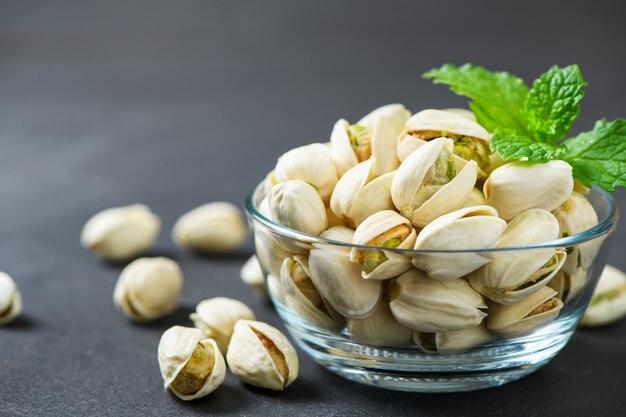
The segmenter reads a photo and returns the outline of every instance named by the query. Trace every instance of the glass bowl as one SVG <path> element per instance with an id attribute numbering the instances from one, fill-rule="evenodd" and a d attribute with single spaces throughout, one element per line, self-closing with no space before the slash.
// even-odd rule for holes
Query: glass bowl
<path id="1" fill-rule="evenodd" d="M 246 212 L 255 237 L 256 252 L 267 279 L 268 292 L 279 315 L 297 344 L 317 362 L 331 371 L 350 380 L 386 389 L 417 392 L 445 392 L 468 391 L 501 385 L 528 375 L 547 363 L 565 346 L 574 332 L 588 304 L 601 272 L 604 268 L 618 216 L 614 200 L 610 194 L 598 189 L 592 189 L 587 197 L 598 215 L 599 223 L 594 227 L 579 234 L 544 243 L 519 247 L 454 251 L 421 251 L 394 249 L 384 250 L 410 257 L 425 255 L 449 259 L 475 255 L 494 256 L 499 254 L 527 256 L 547 249 L 563 251 L 567 254 L 560 273 L 556 274 L 546 286 L 557 290 L 562 306 L 557 316 L 523 335 L 508 334 L 506 339 L 491 333 L 487 342 L 465 350 L 451 348 L 443 353 L 434 351 L 436 335 L 423 333 L 411 340 L 420 341 L 421 349 L 415 344 L 387 345 L 371 340 L 367 343 L 358 335 L 351 336 L 345 325 L 319 320 L 307 313 L 307 308 L 294 308 L 302 305 L 287 302 L 281 282 L 280 271 L 283 260 L 297 254 L 307 256 L 311 250 L 331 250 L 348 255 L 352 248 L 363 249 L 369 248 L 341 241 L 334 241 L 305 234 L 275 223 L 262 214 L 259 208 L 267 191 L 262 182 L 246 200 Z M 585 252 L 585 257 L 579 256 L 581 250 Z M 385 292 L 389 284 L 382 284 Z"/>

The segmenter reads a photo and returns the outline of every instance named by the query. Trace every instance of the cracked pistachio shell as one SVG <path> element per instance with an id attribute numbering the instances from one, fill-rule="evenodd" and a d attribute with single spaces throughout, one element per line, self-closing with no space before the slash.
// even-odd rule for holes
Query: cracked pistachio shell
<path id="1" fill-rule="evenodd" d="M 262 298 L 267 299 L 267 293 L 265 285 L 265 277 L 258 259 L 256 255 L 253 255 L 245 262 L 240 271 L 240 278 L 244 283 L 255 290 Z"/>
<path id="2" fill-rule="evenodd" d="M 508 304 L 515 302 L 544 286 L 552 279 L 564 264 L 566 257 L 565 251 L 552 248 L 541 248 L 537 249 L 527 249 L 485 252 L 484 256 L 488 257 L 491 261 L 469 275 L 469 281 L 473 288 L 497 303 Z M 540 209 L 532 209 L 524 212 L 513 219 L 508 225 L 496 247 L 503 247 L 522 246 L 547 242 L 558 238 L 559 228 L 557 220 L 550 212 Z"/>
<path id="3" fill-rule="evenodd" d="M 458 114 L 458 110 L 446 110 L 426 109 L 415 114 L 409 118 L 405 125 L 405 129 L 408 133 L 431 132 L 436 132 L 441 133 L 435 137 L 441 136 L 445 137 L 447 133 L 462 136 L 466 136 L 488 141 L 492 138 L 484 128 L 474 121 L 469 118 L 467 114 L 462 115 Z"/>
<path id="4" fill-rule="evenodd" d="M 296 351 L 284 334 L 275 328 L 263 322 L 244 320 L 240 320 L 236 324 L 226 357 L 228 365 L 232 373 L 245 383 L 258 387 L 281 391 L 288 386 L 297 378 L 299 365 Z"/>
<path id="5" fill-rule="evenodd" d="M 310 278 L 324 299 L 343 317 L 356 318 L 364 318 L 373 313 L 380 301 L 382 293 L 381 281 L 375 280 L 366 280 L 361 277 L 361 269 L 359 265 L 350 261 L 350 247 L 319 243 L 315 243 L 310 251 L 309 260 Z M 328 229 L 319 236 L 323 238 L 343 242 L 352 243 L 354 232 L 350 229 L 339 226 Z"/>
<path id="6" fill-rule="evenodd" d="M 269 274 L 276 276 L 280 276 L 280 269 L 284 258 L 292 256 L 294 254 L 284 248 L 280 241 L 264 227 L 260 225 L 254 228 L 254 239 L 256 255 L 263 270 Z M 267 197 L 259 205 L 258 210 L 262 215 L 268 219 L 274 221 L 270 212 Z M 296 249 L 294 244 L 290 249 Z"/>
<path id="7" fill-rule="evenodd" d="M 300 180 L 310 184 L 316 188 L 324 202 L 327 203 L 338 179 L 336 168 L 331 156 L 330 148 L 324 144 L 318 143 L 302 146 L 291 150 L 282 155 L 278 160 L 275 169 L 275 181 L 279 183 L 292 180 Z"/>
<path id="8" fill-rule="evenodd" d="M 391 198 L 391 186 L 395 171 L 376 177 L 373 172 L 377 161 L 375 157 L 371 158 L 353 167 L 340 178 L 331 196 L 330 207 L 337 217 L 347 224 L 356 227 L 366 218 L 375 213 L 384 210 L 390 210 L 394 208 Z"/>
<path id="9" fill-rule="evenodd" d="M 271 299 L 284 304 L 285 300 L 284 292 L 282 287 L 281 280 L 277 277 L 271 274 L 268 274 L 266 283 L 267 287 L 267 291 Z"/>
<path id="10" fill-rule="evenodd" d="M 364 343 L 375 346 L 405 346 L 411 344 L 411 340 L 412 330 L 400 324 L 393 316 L 390 309 L 388 301 L 383 300 L 373 314 L 366 318 L 362 319 L 347 319 L 347 328 L 351 339 L 360 343 Z"/>
<path id="11" fill-rule="evenodd" d="M 411 115 L 410 111 L 402 104 L 388 104 L 375 109 L 366 115 L 357 122 L 357 124 L 368 127 L 373 127 L 376 121 L 382 118 L 386 119 L 388 123 L 392 126 L 396 133 L 396 138 L 404 126 L 404 125 Z"/>
<path id="12" fill-rule="evenodd" d="M 396 320 L 405 326 L 417 331 L 435 333 L 462 329 L 478 325 L 488 315 L 480 310 L 487 308 L 480 294 L 473 290 L 471 286 L 463 279 L 444 281 L 433 280 L 421 271 L 412 269 L 399 276 L 390 286 L 389 293 L 391 311 Z"/>
<path id="13" fill-rule="evenodd" d="M 626 274 L 618 269 L 607 264 L 602 273 L 589 305 L 582 318 L 580 325 L 584 327 L 593 327 L 607 325 L 615 322 L 626 316 Z"/>
<path id="14" fill-rule="evenodd" d="M 467 207 L 480 206 L 486 205 L 486 200 L 483 193 L 482 192 L 479 188 L 474 187 L 471 191 L 469 195 L 463 205 L 463 207 Z"/>
<path id="15" fill-rule="evenodd" d="M 316 236 L 326 230 L 328 226 L 325 206 L 321 198 L 313 186 L 305 182 L 298 180 L 281 182 L 273 187 L 267 197 L 270 211 L 273 220 L 278 223 L 292 229 L 308 234 Z"/>
<path id="16" fill-rule="evenodd" d="M 492 207 L 483 205 L 463 208 L 439 217 L 427 225 L 420 231 L 414 246 L 414 250 L 457 250 L 483 248 L 491 248 L 496 246 L 507 226 L 506 222 L 498 217 L 497 211 Z M 417 268 L 426 272 L 429 277 L 439 280 L 450 280 L 462 277 L 490 262 L 488 257 L 476 252 L 469 252 L 465 253 L 424 253 L 413 257 L 413 263 Z"/>
<path id="17" fill-rule="evenodd" d="M 20 292 L 12 278 L 7 274 L 3 272 L 0 272 L 0 325 L 5 325 L 9 323 L 19 316 L 22 310 L 22 304 Z"/>
<path id="18" fill-rule="evenodd" d="M 547 285 L 557 291 L 558 293 L 557 297 L 565 303 L 577 296 L 587 281 L 588 272 L 581 267 L 579 267 L 571 274 L 565 271 L 565 265 L 550 281 Z"/>
<path id="19" fill-rule="evenodd" d="M 223 381 L 226 374 L 226 368 L 224 359 L 217 345 L 214 340 L 204 338 L 202 332 L 197 329 L 179 326 L 174 326 L 164 332 L 158 346 L 158 360 L 165 388 L 169 389 L 179 398 L 186 401 L 204 397 L 219 387 Z"/>
<path id="20" fill-rule="evenodd" d="M 391 195 L 393 203 L 403 216 L 409 219 L 415 227 L 422 228 L 439 216 L 461 208 L 475 185 L 477 176 L 477 167 L 475 161 L 470 161 L 457 173 L 452 154 L 453 140 L 445 138 L 437 138 L 426 143 L 421 146 L 404 160 L 394 175 L 391 187 Z"/>
<path id="21" fill-rule="evenodd" d="M 496 169 L 490 174 L 485 183 L 483 189 L 487 204 L 496 208 L 501 217 L 508 221 L 526 210 L 536 208 L 552 211 L 556 209 L 564 203 L 570 195 L 573 189 L 572 167 L 568 163 L 558 160 L 553 160 L 545 163 L 533 163 L 525 161 L 520 161 L 508 163 Z"/>
<path id="22" fill-rule="evenodd" d="M 176 222 L 173 228 L 172 235 L 173 241 L 182 247 L 200 251 L 213 252 L 228 252 L 234 250 L 243 244 L 247 235 L 246 227 L 243 221 L 240 210 L 235 205 L 225 202 L 213 202 L 198 207 L 181 216 Z"/>
<path id="23" fill-rule="evenodd" d="M 207 337 L 214 339 L 222 353 L 226 352 L 235 324 L 239 320 L 255 320 L 255 316 L 251 309 L 240 301 L 234 299 L 223 297 L 218 297 L 201 301 L 196 307 L 196 312 L 191 314 L 190 318 L 195 327 L 203 331 Z"/>
<path id="24" fill-rule="evenodd" d="M 429 353 L 451 354 L 464 352 L 490 341 L 494 338 L 486 327 L 484 323 L 480 325 L 459 330 L 444 332 L 433 333 L 413 332 L 413 338 L 414 342 L 420 350 Z"/>
<path id="25" fill-rule="evenodd" d="M 500 336 L 506 339 L 510 339 L 528 334 L 557 317 L 564 304 L 556 297 L 557 293 L 551 288 L 543 286 L 537 291 L 525 298 L 512 304 L 504 305 L 495 304 L 490 307 L 487 323 L 488 329 Z"/>
<path id="26" fill-rule="evenodd" d="M 134 321 L 142 322 L 154 320 L 172 313 L 177 307 L 183 283 L 183 275 L 177 263 L 173 260 L 161 257 L 155 258 L 140 258 L 127 265 L 122 271 L 115 287 L 113 297 L 115 305 L 125 314 Z"/>
<path id="27" fill-rule="evenodd" d="M 312 324 L 326 329 L 337 330 L 341 329 L 345 325 L 345 320 L 322 297 L 310 278 L 310 272 L 307 258 L 297 255 L 292 258 L 286 258 L 283 263 L 281 271 L 281 285 L 283 289 L 286 303 L 295 313 Z"/>
<path id="28" fill-rule="evenodd" d="M 356 245 L 369 246 L 377 246 L 383 248 L 411 249 L 416 240 L 416 233 L 409 221 L 393 210 L 383 210 L 372 215 L 365 219 L 355 231 L 352 242 Z M 382 280 L 392 278 L 411 268 L 411 260 L 406 256 L 390 251 L 371 249 L 364 250 L 352 247 L 350 254 L 350 260 L 360 264 L 363 271 L 361 276 L 365 279 L 373 279 Z"/>
<path id="29" fill-rule="evenodd" d="M 88 220 L 81 232 L 81 244 L 100 258 L 109 261 L 123 261 L 140 255 L 152 246 L 160 229 L 160 220 L 147 206 L 139 204 L 129 206 L 107 209 L 98 213 Z"/>
<path id="30" fill-rule="evenodd" d="M 447 109 L 442 109 L 442 111 L 454 114 L 455 115 L 466 119 L 475 123 L 477 122 L 475 116 L 473 112 L 467 109 L 461 108 L 445 108 Z"/>

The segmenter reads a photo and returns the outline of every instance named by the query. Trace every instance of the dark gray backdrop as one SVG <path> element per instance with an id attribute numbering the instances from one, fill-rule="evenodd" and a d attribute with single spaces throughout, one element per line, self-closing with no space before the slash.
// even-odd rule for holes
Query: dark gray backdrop
<path id="1" fill-rule="evenodd" d="M 423 71 L 446 62 L 470 62 L 517 73 L 529 81 L 553 64 L 579 63 L 589 84 L 575 132 L 591 128 L 595 119 L 626 116 L 624 3 L 604 1 L 527 1 L 518 3 L 469 1 L 303 2 L 178 1 L 34 2 L 20 0 L 0 2 L 0 269 L 13 275 L 22 290 L 26 312 L 13 326 L 0 329 L 0 415 L 300 415 L 560 415 L 620 415 L 626 404 L 626 322 L 599 330 L 578 332 L 561 354 L 538 373 L 500 388 L 466 394 L 426 395 L 386 392 L 347 382 L 323 370 L 302 354 L 300 379 L 284 393 L 273 393 L 246 387 L 229 375 L 221 388 L 207 399 L 187 404 L 163 391 L 155 351 L 162 330 L 175 323 L 188 323 L 187 315 L 200 299 L 219 295 L 236 297 L 251 305 L 260 319 L 279 325 L 276 314 L 238 281 L 239 267 L 251 252 L 250 246 L 228 258 L 198 257 L 175 249 L 168 236 L 176 216 L 204 202 L 224 199 L 239 204 L 281 153 L 300 144 L 327 140 L 333 123 L 341 116 L 353 120 L 381 103 L 402 102 L 414 111 L 426 107 L 464 106 L 465 100 L 419 77 Z M 154 253 L 170 256 L 181 263 L 186 279 L 180 310 L 172 317 L 147 326 L 130 324 L 112 305 L 112 290 L 121 268 L 100 263 L 80 247 L 78 237 L 83 223 L 99 209 L 136 202 L 148 203 L 163 219 L 163 230 Z M 626 236 L 618 231 L 610 262 L 626 270 L 623 247 Z M 626 208 L 626 192 L 617 192 L 619 204 Z"/>

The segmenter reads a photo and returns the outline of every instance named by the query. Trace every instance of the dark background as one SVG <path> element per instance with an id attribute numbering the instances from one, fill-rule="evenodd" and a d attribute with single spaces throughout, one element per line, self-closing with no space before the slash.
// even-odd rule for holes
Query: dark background
<path id="1" fill-rule="evenodd" d="M 175 249 L 168 235 L 177 216 L 206 201 L 227 200 L 239 204 L 284 151 L 301 144 L 328 140 L 333 123 L 341 116 L 353 121 L 380 104 L 402 102 L 414 111 L 428 107 L 463 106 L 466 100 L 420 78 L 420 73 L 446 62 L 469 62 L 516 73 L 529 81 L 554 64 L 579 63 L 589 86 L 574 133 L 591 128 L 595 119 L 626 117 L 624 1 L 518 2 L 445 1 L 325 2 L 157 1 L 39 2 L 0 1 L 0 269 L 13 275 L 23 294 L 25 315 L 11 326 L 0 329 L 0 415 L 112 415 L 434 415 L 622 415 L 626 401 L 626 321 L 604 329 L 579 331 L 559 356 L 535 374 L 500 388 L 470 393 L 431 395 L 388 392 L 350 383 L 323 370 L 302 353 L 300 378 L 283 394 L 248 388 L 229 375 L 220 389 L 203 400 L 185 404 L 163 390 L 155 351 L 161 332 L 172 324 L 190 324 L 186 317 L 200 299 L 229 295 L 250 304 L 260 319 L 282 327 L 273 311 L 239 281 L 239 267 L 251 253 L 250 246 L 227 258 L 199 257 Z M 100 209 L 136 202 L 146 202 L 163 220 L 162 233 L 153 254 L 168 255 L 181 263 L 186 279 L 180 310 L 172 317 L 147 326 L 134 325 L 112 306 L 112 291 L 121 267 L 101 264 L 78 245 L 83 222 Z M 609 262 L 626 270 L 623 247 L 626 235 L 618 230 Z M 616 193 L 620 206 L 626 209 L 626 192 Z"/>

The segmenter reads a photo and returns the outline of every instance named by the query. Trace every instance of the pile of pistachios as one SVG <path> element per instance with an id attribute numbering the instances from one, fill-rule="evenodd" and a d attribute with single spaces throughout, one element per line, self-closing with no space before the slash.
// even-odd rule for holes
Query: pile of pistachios
<path id="1" fill-rule="evenodd" d="M 489 148 L 490 135 L 476 120 L 472 112 L 462 109 L 424 110 L 412 115 L 402 104 L 390 104 L 374 110 L 353 125 L 341 118 L 333 127 L 329 143 L 315 143 L 290 150 L 279 158 L 275 168 L 264 180 L 258 212 L 274 222 L 308 235 L 358 245 L 353 247 L 319 243 L 308 245 L 295 239 L 281 238 L 258 224 L 254 234 L 259 265 L 269 274 L 267 286 L 274 299 L 283 302 L 294 312 L 315 326 L 338 331 L 345 327 L 352 340 L 374 345 L 414 345 L 426 352 L 449 353 L 463 351 L 499 337 L 508 339 L 526 335 L 557 317 L 565 302 L 577 296 L 584 284 L 602 238 L 568 249 L 551 248 L 487 251 L 493 249 L 534 245 L 579 233 L 599 223 L 596 212 L 585 196 L 589 190 L 573 179 L 571 166 L 560 159 L 538 164 L 525 161 L 505 162 Z M 252 267 L 250 263 L 241 275 L 252 283 Z M 389 249 L 414 249 L 426 252 L 408 254 Z"/>

